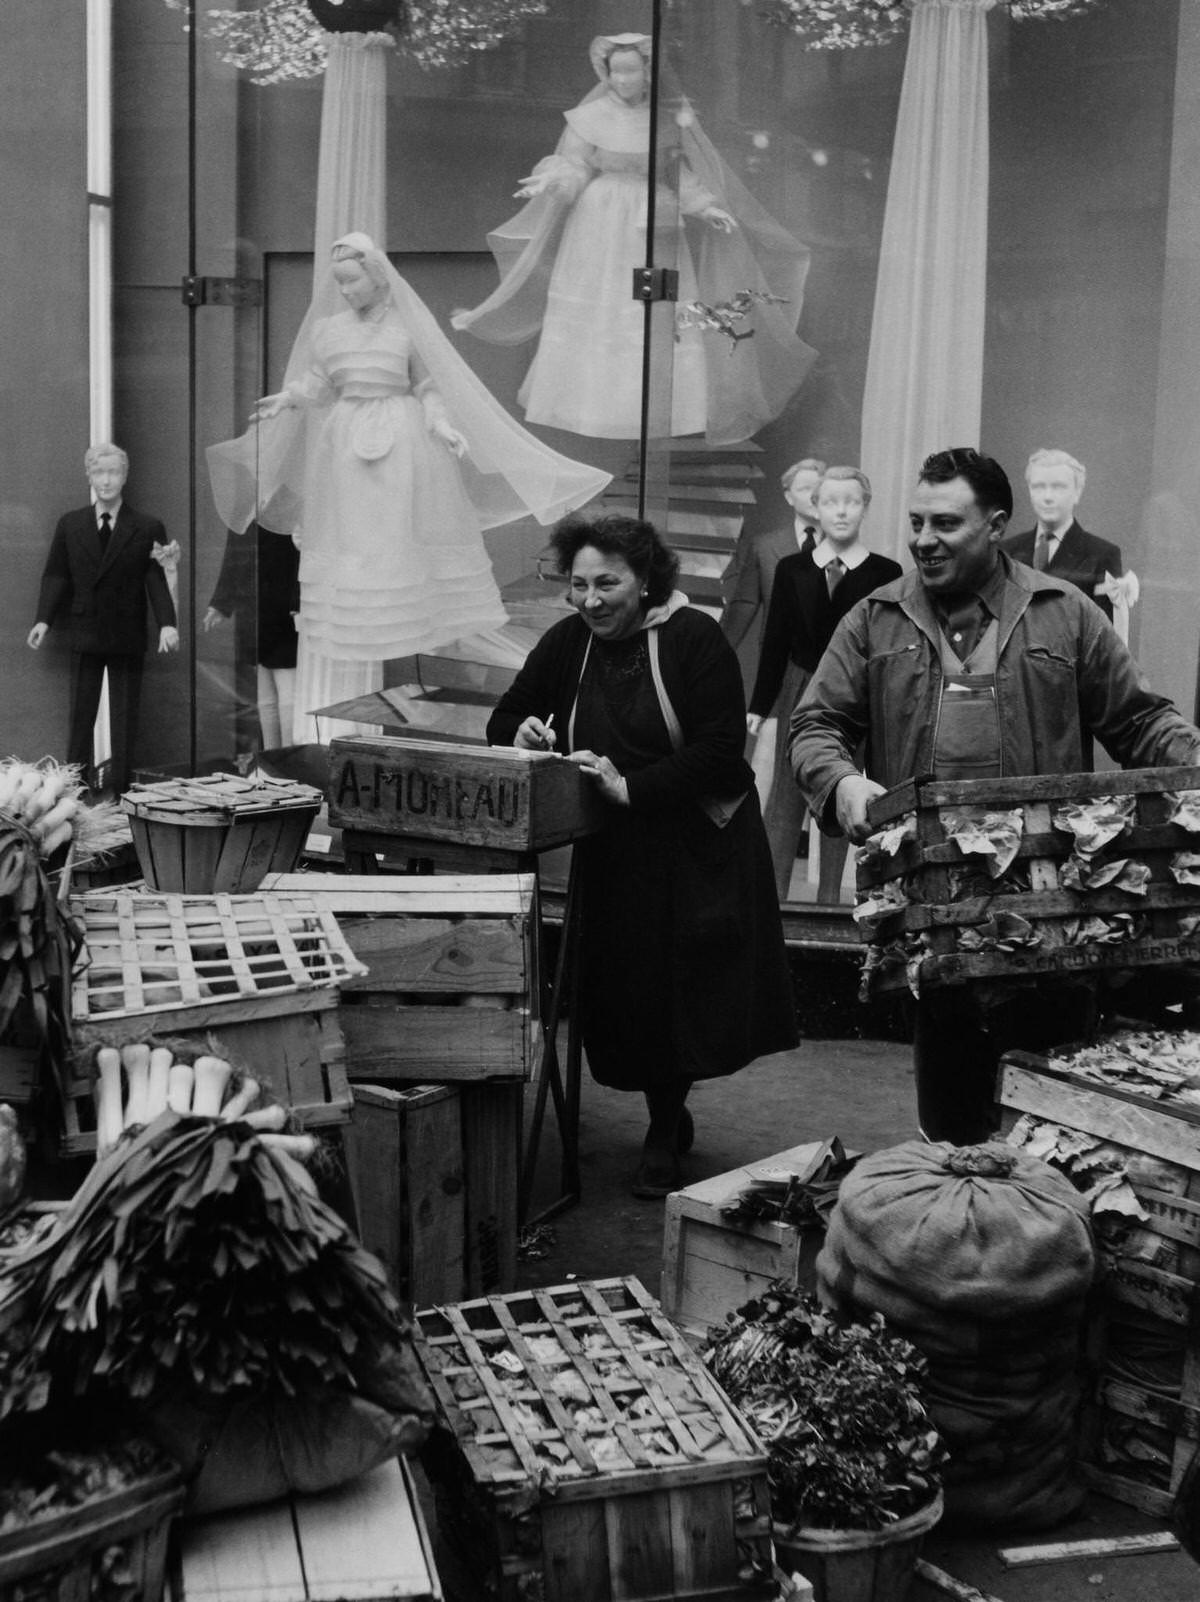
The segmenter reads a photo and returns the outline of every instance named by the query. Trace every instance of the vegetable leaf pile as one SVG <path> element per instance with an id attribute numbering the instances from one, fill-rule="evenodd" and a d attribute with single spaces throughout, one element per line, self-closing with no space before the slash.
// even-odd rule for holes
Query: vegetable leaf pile
<path id="1" fill-rule="evenodd" d="M 167 1396 L 217 1397 L 267 1389 L 285 1396 L 327 1387 L 350 1392 L 366 1385 L 382 1353 L 408 1353 L 409 1330 L 378 1261 L 360 1246 L 341 1218 L 320 1199 L 305 1170 L 287 1153 L 273 1150 L 245 1125 L 166 1113 L 101 1158 L 52 1231 L 4 1262 L 0 1282 L 0 1413 L 33 1411 L 52 1400 L 100 1386 L 116 1396 L 150 1402 Z"/>
<path id="2" fill-rule="evenodd" d="M 925 1409 L 920 1387 L 925 1361 L 909 1343 L 888 1333 L 881 1315 L 875 1313 L 868 1323 L 846 1323 L 786 1282 L 774 1282 L 762 1296 L 745 1304 L 710 1334 L 700 1356 L 766 1444 L 774 1517 L 792 1531 L 799 1527 L 875 1529 L 891 1524 L 927 1504 L 938 1491 L 946 1451 Z"/>

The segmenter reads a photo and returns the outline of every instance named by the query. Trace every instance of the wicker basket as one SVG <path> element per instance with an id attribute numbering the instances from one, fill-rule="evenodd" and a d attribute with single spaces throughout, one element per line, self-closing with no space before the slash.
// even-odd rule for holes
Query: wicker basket
<path id="1" fill-rule="evenodd" d="M 263 777 L 252 780 L 217 774 L 189 779 L 173 779 L 134 787 L 122 797 L 143 876 L 151 889 L 195 894 L 253 892 L 268 873 L 291 871 L 296 865 L 309 830 L 322 804 L 322 792 L 309 785 Z"/>
<path id="2" fill-rule="evenodd" d="M 777 1564 L 787 1573 L 800 1572 L 814 1587 L 814 1602 L 903 1602 L 911 1587 L 924 1535 L 941 1519 L 944 1501 L 940 1492 L 933 1501 L 907 1517 L 879 1530 L 801 1529 L 791 1533 L 776 1525 L 774 1540 Z"/>
<path id="3" fill-rule="evenodd" d="M 108 1602 L 109 1597 L 125 1602 L 158 1602 L 163 1592 L 170 1522 L 185 1498 L 180 1473 L 172 1470 L 46 1519 L 0 1536 L 0 1602 Z"/>

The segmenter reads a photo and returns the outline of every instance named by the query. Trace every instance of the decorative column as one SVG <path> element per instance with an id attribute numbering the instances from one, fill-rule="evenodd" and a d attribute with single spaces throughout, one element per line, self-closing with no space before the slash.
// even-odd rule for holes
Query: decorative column
<path id="1" fill-rule="evenodd" d="M 873 488 L 872 544 L 907 565 L 907 506 L 921 460 L 935 449 L 979 444 L 985 315 L 989 159 L 986 13 L 997 0 L 915 0 L 888 188 L 863 405 L 860 460 Z"/>

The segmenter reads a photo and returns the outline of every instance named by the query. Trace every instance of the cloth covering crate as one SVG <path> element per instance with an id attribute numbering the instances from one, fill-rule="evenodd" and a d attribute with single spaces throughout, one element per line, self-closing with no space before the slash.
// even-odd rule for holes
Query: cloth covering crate
<path id="1" fill-rule="evenodd" d="M 768 1220 L 725 1216 L 728 1209 L 757 1181 L 789 1179 L 801 1186 L 814 1178 L 833 1159 L 835 1142 L 828 1140 L 804 1144 L 689 1186 L 666 1197 L 660 1298 L 665 1313 L 691 1340 L 701 1339 L 740 1305 L 765 1291 L 772 1280 L 785 1279 L 811 1291 L 815 1286 L 815 1261 L 824 1237 L 824 1227 L 816 1221 L 809 1227 Z"/>
<path id="2" fill-rule="evenodd" d="M 71 910 L 83 929 L 84 947 L 72 983 L 72 1030 L 77 1056 L 68 1070 L 65 1147 L 71 1154 L 95 1150 L 91 1047 L 179 1035 L 196 1039 L 253 1072 L 307 1127 L 345 1122 L 352 1102 L 337 1011 L 337 983 L 362 970 L 331 915 L 297 897 L 278 898 L 270 895 L 188 897 L 119 890 L 94 892 L 71 899 Z"/>
<path id="3" fill-rule="evenodd" d="M 911 780 L 871 802 L 869 815 L 876 833 L 858 855 L 856 921 L 868 948 L 863 981 L 870 991 L 919 990 L 980 979 L 1072 975 L 1105 969 L 1196 963 L 1200 950 L 1200 769 L 1185 767 L 963 781 Z M 1108 827 L 1094 830 L 1079 809 L 1111 797 Z"/>
<path id="4" fill-rule="evenodd" d="M 771 1596 L 770 1518 L 764 1449 L 659 1307 L 635 1278 L 589 1281 L 419 1311 L 418 1353 L 437 1396 L 441 1424 L 426 1460 L 439 1494 L 439 1524 L 474 1565 L 481 1591 L 504 1602 L 638 1602 Z"/>
<path id="5" fill-rule="evenodd" d="M 283 898 L 297 894 L 336 920 L 347 944 L 364 966 L 341 983 L 341 1020 L 351 1078 L 378 1083 L 528 1079 L 534 1075 L 542 1051 L 534 877 L 533 873 L 455 876 L 281 875 L 268 881 L 271 893 Z"/>
<path id="6" fill-rule="evenodd" d="M 1181 1062 L 1200 1066 L 1200 1034 L 1137 1028 L 1047 1057 L 1012 1051 L 1002 1059 L 997 1092 L 1006 1139 L 1058 1166 L 1095 1194 L 1093 1217 L 1104 1270 L 1089 1310 L 1086 1339 L 1087 1385 L 1080 1444 L 1081 1466 L 1089 1482 L 1103 1493 L 1159 1517 L 1168 1517 L 1184 1473 L 1200 1443 L 1200 1158 L 1200 1107 L 1173 1099 L 1152 1066 L 1154 1051 L 1184 1053 Z M 1144 1056 L 1122 1060 L 1121 1040 Z"/>

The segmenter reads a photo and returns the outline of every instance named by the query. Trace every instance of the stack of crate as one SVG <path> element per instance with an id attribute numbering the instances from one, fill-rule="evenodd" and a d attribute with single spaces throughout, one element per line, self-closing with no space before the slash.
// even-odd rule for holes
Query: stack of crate
<path id="1" fill-rule="evenodd" d="M 309 1128 L 344 1124 L 350 1115 L 351 1097 L 338 1018 L 338 984 L 365 970 L 348 946 L 334 918 L 310 897 L 281 897 L 268 892 L 187 896 L 119 889 L 72 896 L 69 905 L 85 941 L 72 983 L 72 1033 L 76 1056 L 67 1069 L 65 1150 L 72 1155 L 95 1150 L 94 1047 L 183 1036 L 204 1051 L 216 1051 L 249 1072 Z"/>
<path id="2" fill-rule="evenodd" d="M 388 1267 L 397 1295 L 417 1304 L 512 1288 L 516 1276 L 517 1190 L 524 1083 L 534 1074 L 541 1051 L 532 873 L 465 876 L 285 875 L 270 881 L 274 895 L 308 897 L 336 922 L 364 970 L 341 985 L 339 1013 L 355 1110 L 345 1141 L 362 1240 Z"/>
<path id="3" fill-rule="evenodd" d="M 1167 1094 L 1153 1067 L 1155 1048 L 1167 1059 L 1186 1049 L 1200 1063 L 1200 1036 L 1185 1032 L 1141 1031 L 1077 1049 L 1063 1048 L 1052 1059 L 1011 1051 L 1001 1062 L 998 1090 L 1006 1139 L 1038 1153 L 1088 1187 L 1104 1176 L 1119 1176 L 1130 1212 L 1096 1209 L 1094 1217 L 1102 1266 L 1089 1315 L 1086 1343 L 1088 1377 L 1079 1450 L 1086 1478 L 1106 1495 L 1167 1518 L 1184 1473 L 1200 1443 L 1200 1342 L 1196 1333 L 1200 1311 L 1200 1108 Z M 1148 1074 L 1131 1061 L 1128 1076 L 1120 1073 L 1121 1039 L 1136 1041 Z M 1099 1081 L 1089 1065 L 1098 1061 L 1113 1065 Z"/>
<path id="4" fill-rule="evenodd" d="M 641 1602 L 718 1597 L 732 1602 L 773 1596 L 766 1452 L 669 1320 L 636 1279 L 616 1277 L 426 1309 L 418 1313 L 418 1352 L 437 1397 L 440 1425 L 425 1459 L 439 1497 L 439 1526 L 473 1568 L 479 1594 L 505 1602 Z"/>

